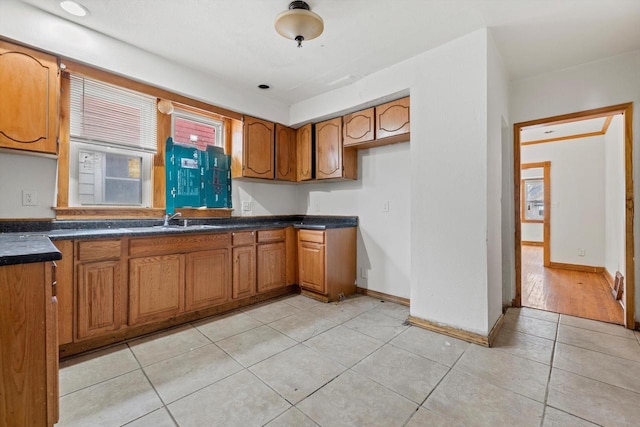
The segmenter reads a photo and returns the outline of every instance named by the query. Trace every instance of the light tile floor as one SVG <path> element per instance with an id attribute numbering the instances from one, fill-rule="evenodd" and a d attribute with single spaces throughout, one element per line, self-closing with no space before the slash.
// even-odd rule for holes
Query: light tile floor
<path id="1" fill-rule="evenodd" d="M 494 348 L 488 349 L 404 324 L 409 313 L 407 307 L 359 295 L 339 303 L 323 304 L 299 295 L 287 297 L 201 321 L 65 361 L 60 370 L 60 426 L 243 426 L 547 426 L 640 425 L 640 335 L 618 326 L 531 309 L 509 309 Z"/>

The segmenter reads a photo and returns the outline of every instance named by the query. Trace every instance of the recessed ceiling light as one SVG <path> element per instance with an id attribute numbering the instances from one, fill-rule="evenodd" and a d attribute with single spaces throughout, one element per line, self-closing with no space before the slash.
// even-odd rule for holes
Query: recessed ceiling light
<path id="1" fill-rule="evenodd" d="M 265 90 L 270 88 L 270 86 L 266 84 L 260 84 L 259 83 L 258 88 Z"/>
<path id="2" fill-rule="evenodd" d="M 67 12 L 75 16 L 82 17 L 88 15 L 89 13 L 88 9 L 82 5 L 74 1 L 69 0 L 65 0 L 60 2 L 61 8 Z"/>

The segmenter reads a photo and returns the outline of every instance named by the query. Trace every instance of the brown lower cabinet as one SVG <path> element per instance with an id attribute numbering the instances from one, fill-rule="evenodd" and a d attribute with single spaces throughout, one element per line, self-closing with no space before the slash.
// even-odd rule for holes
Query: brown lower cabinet
<path id="1" fill-rule="evenodd" d="M 186 254 L 186 273 L 185 310 L 190 311 L 227 302 L 230 297 L 230 269 L 229 248 L 225 248 L 206 251 L 202 251 Z"/>
<path id="2" fill-rule="evenodd" d="M 173 254 L 131 259 L 129 263 L 129 325 L 136 325 L 163 320 L 184 312 L 185 272 L 185 260 L 183 254 Z"/>
<path id="3" fill-rule="evenodd" d="M 322 230 L 308 230 L 302 229 L 298 231 L 298 254 L 299 284 L 305 294 L 324 301 L 335 301 L 356 292 L 356 227 Z"/>
<path id="4" fill-rule="evenodd" d="M 295 291 L 294 284 L 299 284 L 304 293 L 324 301 L 334 301 L 355 292 L 356 248 L 356 228 L 317 230 L 297 230 L 288 228 L 266 229 L 219 233 L 184 234 L 112 239 L 78 240 L 71 242 L 57 242 L 68 262 L 73 261 L 61 276 L 67 284 L 72 283 L 73 294 L 65 297 L 66 303 L 75 302 L 64 316 L 64 328 L 61 322 L 60 331 L 71 329 L 74 335 L 61 343 L 60 354 L 66 356 L 222 312 Z"/>
<path id="5" fill-rule="evenodd" d="M 257 239 L 258 243 L 257 248 L 257 286 L 258 292 L 263 292 L 283 287 L 287 285 L 287 267 L 286 260 L 287 248 L 286 244 L 287 234 L 285 229 L 278 229 L 276 230 L 262 230 L 258 231 Z"/>
<path id="6" fill-rule="evenodd" d="M 4 266 L 0 267 L 0 427 L 27 426 L 51 426 L 58 421 L 58 401 L 57 302 L 54 292 L 54 264 L 50 262 L 34 263 Z"/>
<path id="7" fill-rule="evenodd" d="M 251 296 L 256 293 L 256 281 L 255 258 L 255 245 L 248 246 L 233 247 L 233 277 L 232 290 L 233 298 L 236 299 Z"/>
<path id="8" fill-rule="evenodd" d="M 76 274 L 76 283 L 75 340 L 78 341 L 96 337 L 119 330 L 126 324 L 126 277 L 122 260 L 122 256 L 125 245 L 120 239 L 111 239 L 107 240 L 92 240 L 76 242 L 75 258 Z"/>

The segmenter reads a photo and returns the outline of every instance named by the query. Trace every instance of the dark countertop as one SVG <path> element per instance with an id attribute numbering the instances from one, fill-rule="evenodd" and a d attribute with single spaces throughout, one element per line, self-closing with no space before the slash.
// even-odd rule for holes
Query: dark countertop
<path id="1" fill-rule="evenodd" d="M 184 226 L 184 218 L 172 219 L 170 227 L 163 227 L 161 219 L 85 221 L 30 221 L 0 222 L 0 265 L 6 265 L 22 263 L 39 262 L 61 259 L 61 255 L 50 240 L 86 239 L 152 236 L 156 235 L 189 234 L 208 232 L 226 232 L 230 231 L 281 228 L 291 226 L 302 229 L 323 229 L 357 227 L 359 218 L 351 216 L 323 216 L 288 215 L 282 216 L 241 217 L 206 219 L 188 219 L 188 226 Z"/>
<path id="2" fill-rule="evenodd" d="M 28 236 L 12 234 L 2 234 L 0 237 L 0 266 L 50 261 L 60 260 L 63 256 L 56 248 L 48 237 L 44 236 Z"/>

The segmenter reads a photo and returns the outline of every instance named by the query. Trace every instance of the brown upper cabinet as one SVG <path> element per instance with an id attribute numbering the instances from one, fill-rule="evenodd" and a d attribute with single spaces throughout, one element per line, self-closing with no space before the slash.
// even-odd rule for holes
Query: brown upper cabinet
<path id="1" fill-rule="evenodd" d="M 57 150 L 56 137 L 57 133 L 58 113 L 59 75 L 56 57 L 1 41 L 0 42 L 0 147 L 55 154 Z"/>
<path id="2" fill-rule="evenodd" d="M 296 165 L 297 161 L 296 152 L 296 131 L 293 129 L 276 123 L 275 128 L 276 140 L 275 144 L 276 172 L 276 179 L 287 181 L 296 181 Z"/>
<path id="3" fill-rule="evenodd" d="M 396 137 L 410 133 L 410 98 L 406 97 L 375 107 L 376 117 L 376 139 L 380 139 L 392 137 Z"/>
<path id="4" fill-rule="evenodd" d="M 323 122 L 315 124 L 316 158 L 316 180 L 338 178 L 349 179 L 357 179 L 357 152 L 350 149 L 343 149 L 342 132 L 342 117 L 332 119 Z"/>
<path id="5" fill-rule="evenodd" d="M 310 123 L 297 129 L 296 132 L 297 148 L 296 146 L 297 156 L 296 181 L 304 181 L 313 179 L 313 168 L 314 164 L 313 159 L 313 125 Z"/>
<path id="6" fill-rule="evenodd" d="M 375 130 L 374 121 L 375 115 L 374 108 L 371 108 L 353 113 L 352 113 L 343 117 L 343 131 L 344 147 L 365 142 L 372 141 L 375 139 Z"/>
<path id="7" fill-rule="evenodd" d="M 356 149 L 368 148 L 408 141 L 410 137 L 410 98 L 407 97 L 343 116 L 343 129 L 344 147 L 350 147 Z"/>
<path id="8" fill-rule="evenodd" d="M 243 141 L 243 158 L 242 176 L 256 178 L 274 179 L 274 123 L 263 120 L 245 116 L 244 122 Z"/>

